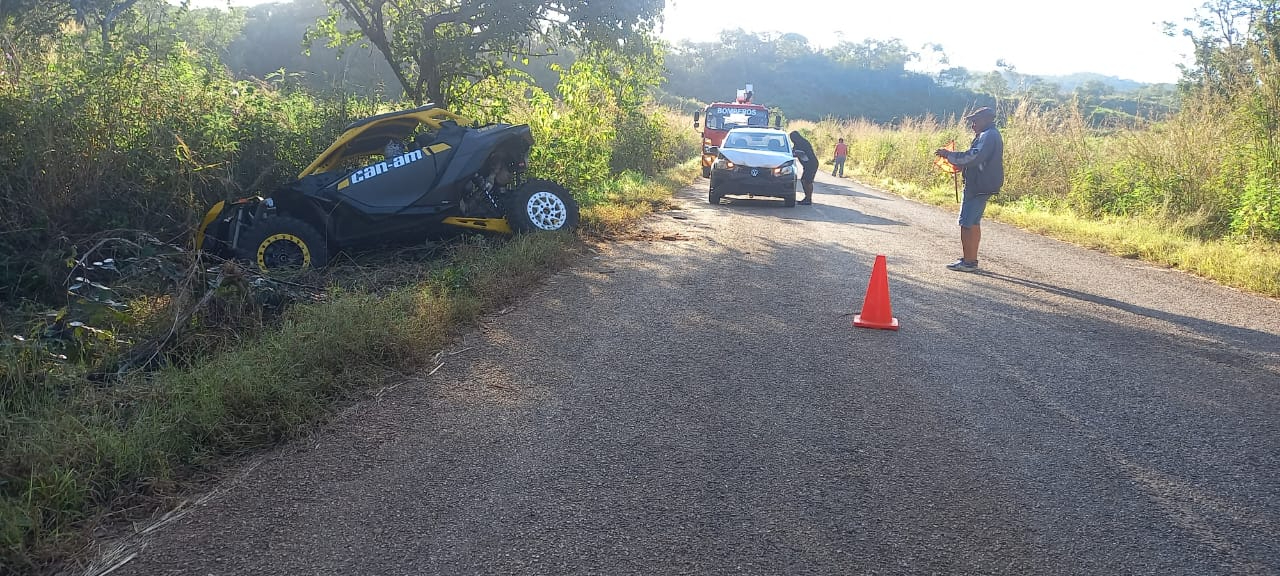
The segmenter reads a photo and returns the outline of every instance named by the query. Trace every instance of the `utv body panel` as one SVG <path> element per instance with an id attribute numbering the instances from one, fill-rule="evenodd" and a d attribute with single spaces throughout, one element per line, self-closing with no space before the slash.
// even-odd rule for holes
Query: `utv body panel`
<path id="1" fill-rule="evenodd" d="M 348 247 L 397 242 L 464 229 L 510 234 L 516 231 L 554 230 L 575 227 L 579 209 L 571 193 L 551 181 L 526 179 L 527 158 L 534 143 L 530 126 L 499 123 L 480 126 L 432 104 L 408 110 L 381 114 L 351 123 L 296 179 L 262 198 L 254 197 L 216 203 L 203 218 L 194 238 L 196 247 L 256 262 L 264 271 L 274 262 L 326 263 L 328 255 Z M 404 145 L 421 127 L 427 130 L 414 137 L 406 153 L 382 159 L 390 141 Z"/>

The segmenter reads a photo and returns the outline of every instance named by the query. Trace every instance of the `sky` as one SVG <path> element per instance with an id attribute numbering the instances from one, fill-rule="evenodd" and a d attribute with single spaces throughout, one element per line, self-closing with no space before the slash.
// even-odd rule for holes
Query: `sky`
<path id="1" fill-rule="evenodd" d="M 908 49 L 926 56 L 925 43 L 941 44 L 951 65 L 979 72 L 996 70 L 996 61 L 1002 59 L 1024 75 L 1055 76 L 1089 72 L 1149 83 L 1174 83 L 1180 78 L 1178 63 L 1189 63 L 1190 43 L 1186 38 L 1165 36 L 1162 22 L 1172 22 L 1181 27 L 1206 0 L 1076 0 L 1041 4 L 1026 0 L 980 0 L 971 3 L 949 0 L 666 0 L 661 37 L 670 41 L 718 41 L 721 30 L 741 28 L 753 32 L 797 33 L 806 37 L 814 48 L 826 48 L 844 40 L 852 41 L 900 39 Z M 945 67 L 930 59 L 907 65 L 911 69 L 933 74 Z M 192 0 L 193 7 L 227 6 L 228 0 Z M 251 5 L 265 0 L 229 0 L 234 6 Z"/>
<path id="2" fill-rule="evenodd" d="M 999 58 L 1014 66 L 1019 73 L 1040 76 L 1057 76 L 1085 71 L 1148 83 L 1176 82 L 1181 75 L 1176 65 L 1188 62 L 1191 45 L 1187 38 L 1164 36 L 1162 22 L 1173 22 L 1181 28 L 1205 0 L 1079 0 L 1045 3 L 1023 0 L 983 0 L 967 3 L 949 0 L 734 0 L 667 0 L 661 37 L 667 40 L 716 41 L 721 30 L 741 28 L 756 33 L 773 32 L 802 34 L 815 47 L 829 47 L 843 40 L 851 41 L 900 39 L 908 49 L 925 55 L 925 43 L 941 44 L 952 65 L 975 71 L 994 71 Z M 934 61 L 910 64 L 908 68 L 933 73 L 940 68 Z"/>

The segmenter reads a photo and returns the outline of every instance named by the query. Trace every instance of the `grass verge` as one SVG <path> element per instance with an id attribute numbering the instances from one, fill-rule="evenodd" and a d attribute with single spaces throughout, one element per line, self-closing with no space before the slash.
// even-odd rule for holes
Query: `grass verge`
<path id="1" fill-rule="evenodd" d="M 84 548 L 92 530 L 108 521 L 144 517 L 165 506 L 166 498 L 180 494 L 193 478 L 215 473 L 227 457 L 252 453 L 299 435 L 327 417 L 335 404 L 357 391 L 418 368 L 459 330 L 468 327 L 482 314 L 521 296 L 546 276 L 565 265 L 582 245 L 578 235 L 537 233 L 500 241 L 476 240 L 458 244 L 422 274 L 400 276 L 401 286 L 329 288 L 323 302 L 289 307 L 278 324 L 189 364 L 129 378 L 105 387 L 78 376 L 40 374 L 19 355 L 0 347 L 0 449 L 0 573 L 50 573 L 66 568 Z M 667 204 L 674 190 L 691 182 L 697 166 L 690 163 L 667 172 L 655 182 L 629 176 L 619 179 L 607 201 L 585 208 L 583 222 L 586 233 L 621 232 L 648 213 Z"/>
<path id="2" fill-rule="evenodd" d="M 1186 231 L 1197 228 L 1196 221 L 1174 226 L 1168 222 L 1131 217 L 1084 218 L 1073 212 L 1037 203 L 1029 196 L 1005 205 L 996 201 L 989 205 L 985 216 L 1029 231 L 1121 257 L 1137 259 L 1197 275 L 1226 286 L 1273 298 L 1280 297 L 1280 245 L 1267 242 L 1243 242 L 1231 240 L 1201 240 Z M 854 178 L 912 199 L 958 210 L 952 186 L 923 187 L 873 175 L 861 170 L 851 172 Z"/>
<path id="3" fill-rule="evenodd" d="M 1090 248 L 1185 271 L 1230 287 L 1280 298 L 1280 233 L 1276 232 L 1277 215 L 1271 165 L 1256 161 L 1264 156 L 1253 146 L 1256 118 L 1233 115 L 1233 103 L 1206 94 L 1184 99 L 1180 113 L 1157 122 L 1095 126 L 1074 107 L 1041 107 L 1025 104 L 1012 108 L 999 108 L 998 124 L 1005 142 L 1005 183 L 1002 192 L 988 208 L 990 218 Z M 793 122 L 791 127 L 805 133 L 826 162 L 837 138 L 845 138 L 850 150 L 846 173 L 917 200 L 957 209 L 952 179 L 936 168 L 932 151 L 952 141 L 963 150 L 973 136 L 955 116 L 943 119 L 929 116 L 883 126 L 864 121 Z"/>
<path id="4" fill-rule="evenodd" d="M 644 216 L 653 211 L 671 207 L 671 193 L 693 181 L 700 173 L 700 162 L 695 159 L 667 171 L 654 180 L 647 180 L 632 172 L 624 173 L 612 182 L 605 197 L 605 202 L 584 208 L 582 215 L 583 228 L 590 233 L 605 236 L 627 232 Z"/>

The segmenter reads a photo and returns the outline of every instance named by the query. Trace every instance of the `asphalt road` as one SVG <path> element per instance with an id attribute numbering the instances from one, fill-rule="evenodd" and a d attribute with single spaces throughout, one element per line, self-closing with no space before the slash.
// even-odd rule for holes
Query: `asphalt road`
<path id="1" fill-rule="evenodd" d="M 609 243 L 455 344 L 438 372 L 421 374 L 349 410 L 316 435 L 267 455 L 197 507 L 121 550 L 128 562 L 113 575 L 798 574 L 1280 574 L 1280 301 L 1240 293 L 1185 274 L 1104 255 L 986 221 L 979 275 L 947 271 L 959 250 L 955 214 L 823 175 L 813 207 L 784 208 L 776 201 L 737 199 L 715 208 L 706 204 L 705 184 L 681 192 L 682 209 L 655 216 L 644 239 Z M 876 254 L 885 254 L 897 332 L 854 328 Z"/>

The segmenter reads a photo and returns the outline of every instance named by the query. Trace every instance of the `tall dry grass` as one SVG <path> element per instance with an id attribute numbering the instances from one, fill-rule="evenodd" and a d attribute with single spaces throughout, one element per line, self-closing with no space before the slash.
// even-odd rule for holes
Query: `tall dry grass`
<path id="1" fill-rule="evenodd" d="M 1256 137 L 1258 121 L 1251 110 L 1227 99 L 1204 95 L 1187 99 L 1181 112 L 1157 123 L 1132 121 L 1096 127 L 1073 107 L 1022 106 L 999 110 L 998 124 L 1005 143 L 1006 183 L 988 215 L 1089 246 L 1184 269 L 1229 285 L 1269 295 L 1280 295 L 1280 234 L 1267 236 L 1265 224 L 1280 220 L 1280 190 L 1270 198 L 1261 193 L 1266 163 Z M 828 166 L 836 138 L 843 137 L 850 146 L 846 173 L 909 196 L 942 205 L 955 205 L 952 178 L 934 165 L 932 151 L 952 141 L 963 151 L 973 137 L 957 116 L 908 119 L 893 128 L 867 122 L 829 119 L 816 123 L 795 122 L 792 127 L 806 133 Z M 1263 225 L 1241 226 L 1245 215 Z"/>

